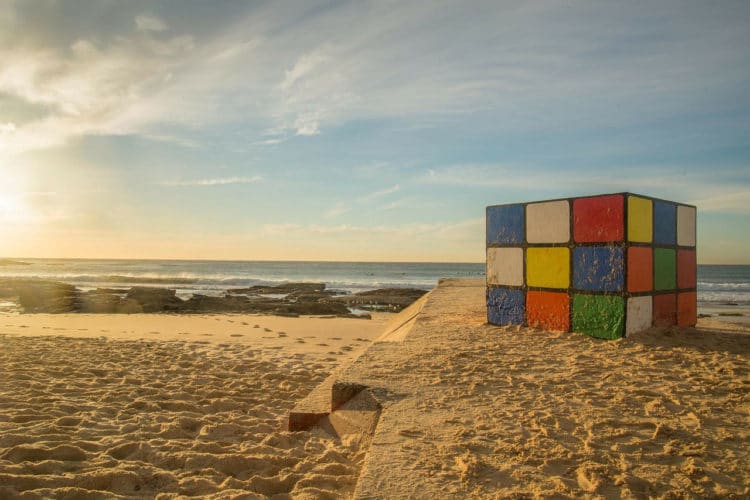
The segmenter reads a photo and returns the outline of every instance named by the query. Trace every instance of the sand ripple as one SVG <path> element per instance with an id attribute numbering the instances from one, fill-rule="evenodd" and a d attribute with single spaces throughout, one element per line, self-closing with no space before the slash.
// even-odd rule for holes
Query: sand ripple
<path id="1" fill-rule="evenodd" d="M 355 447 L 333 442 L 326 434 L 283 432 L 287 411 L 329 373 L 332 364 L 298 356 L 289 360 L 272 359 L 262 351 L 243 345 L 170 341 L 114 341 L 103 338 L 27 337 L 0 336 L 0 498 L 113 498 L 194 496 L 224 498 L 287 497 L 337 498 L 351 494 L 363 459 Z"/>

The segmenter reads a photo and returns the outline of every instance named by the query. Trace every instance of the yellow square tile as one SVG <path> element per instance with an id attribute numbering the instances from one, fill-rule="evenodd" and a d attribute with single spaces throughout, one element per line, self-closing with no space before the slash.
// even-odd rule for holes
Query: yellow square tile
<path id="1" fill-rule="evenodd" d="M 527 249 L 526 263 L 527 285 L 533 287 L 556 288 L 564 289 L 569 287 L 570 279 L 570 256 L 568 248 L 539 247 Z"/>
<path id="2" fill-rule="evenodd" d="M 653 212 L 652 201 L 648 199 L 632 196 L 628 196 L 628 241 L 647 243 L 652 242 L 653 228 Z"/>

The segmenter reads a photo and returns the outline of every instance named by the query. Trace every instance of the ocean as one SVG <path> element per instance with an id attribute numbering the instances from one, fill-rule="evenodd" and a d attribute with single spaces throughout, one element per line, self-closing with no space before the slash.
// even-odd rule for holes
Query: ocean
<path id="1" fill-rule="evenodd" d="M 31 259 L 17 259 L 0 265 L 0 277 L 37 278 L 67 282 L 85 290 L 99 287 L 124 288 L 136 285 L 160 286 L 174 288 L 183 299 L 193 294 L 220 295 L 228 288 L 238 288 L 256 285 L 271 285 L 289 282 L 325 282 L 328 288 L 349 293 L 379 288 L 393 287 L 434 288 L 439 278 L 484 278 L 484 263 L 398 263 L 227 261 L 139 260 Z M 750 306 L 750 265 L 698 265 L 698 296 L 699 306 L 707 307 L 731 304 Z"/>

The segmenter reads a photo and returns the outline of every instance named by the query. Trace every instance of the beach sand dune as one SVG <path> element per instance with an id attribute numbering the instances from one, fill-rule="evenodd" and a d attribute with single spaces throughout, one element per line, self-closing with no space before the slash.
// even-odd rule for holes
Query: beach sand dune
<path id="1" fill-rule="evenodd" d="M 346 357 L 353 355 L 380 331 L 380 323 L 357 320 L 319 320 L 229 316 L 203 319 L 209 323 L 232 321 L 231 327 L 212 327 L 219 340 L 195 332 L 180 336 L 182 318 L 145 316 L 142 332 L 130 333 L 138 324 L 138 317 L 114 317 L 68 318 L 4 316 L 7 331 L 21 328 L 18 322 L 42 321 L 20 334 L 0 334 L 0 498 L 53 498 L 212 497 L 339 498 L 352 492 L 363 457 L 356 440 L 335 441 L 322 432 L 285 432 L 288 410 Z M 76 336 L 53 335 L 55 324 L 75 331 Z M 359 341 L 336 336 L 343 327 L 357 333 Z M 111 336 L 96 334 L 108 319 Z M 44 335 L 32 335 L 45 324 Z M 280 331 L 280 319 L 289 333 Z"/>

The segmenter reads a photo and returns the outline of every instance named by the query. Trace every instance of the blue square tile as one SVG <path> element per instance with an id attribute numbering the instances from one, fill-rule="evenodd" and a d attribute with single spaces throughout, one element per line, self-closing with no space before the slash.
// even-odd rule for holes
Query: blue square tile
<path id="1" fill-rule="evenodd" d="M 524 207 L 521 205 L 506 205 L 504 206 L 491 206 L 486 208 L 486 241 L 488 245 L 493 244 L 519 244 L 523 243 L 524 235 Z"/>
<path id="2" fill-rule="evenodd" d="M 521 290 L 501 288 L 491 288 L 487 290 L 487 304 L 488 320 L 490 324 L 500 325 L 523 324 L 525 319 L 525 292 Z"/>
<path id="3" fill-rule="evenodd" d="M 622 248 L 609 246 L 600 247 L 582 246 L 573 249 L 573 285 L 575 289 L 581 290 L 614 292 L 624 290 L 624 253 Z"/>
<path id="4" fill-rule="evenodd" d="M 654 243 L 661 244 L 672 245 L 676 243 L 676 205 L 672 203 L 659 201 L 654 201 L 653 209 L 654 223 Z"/>

